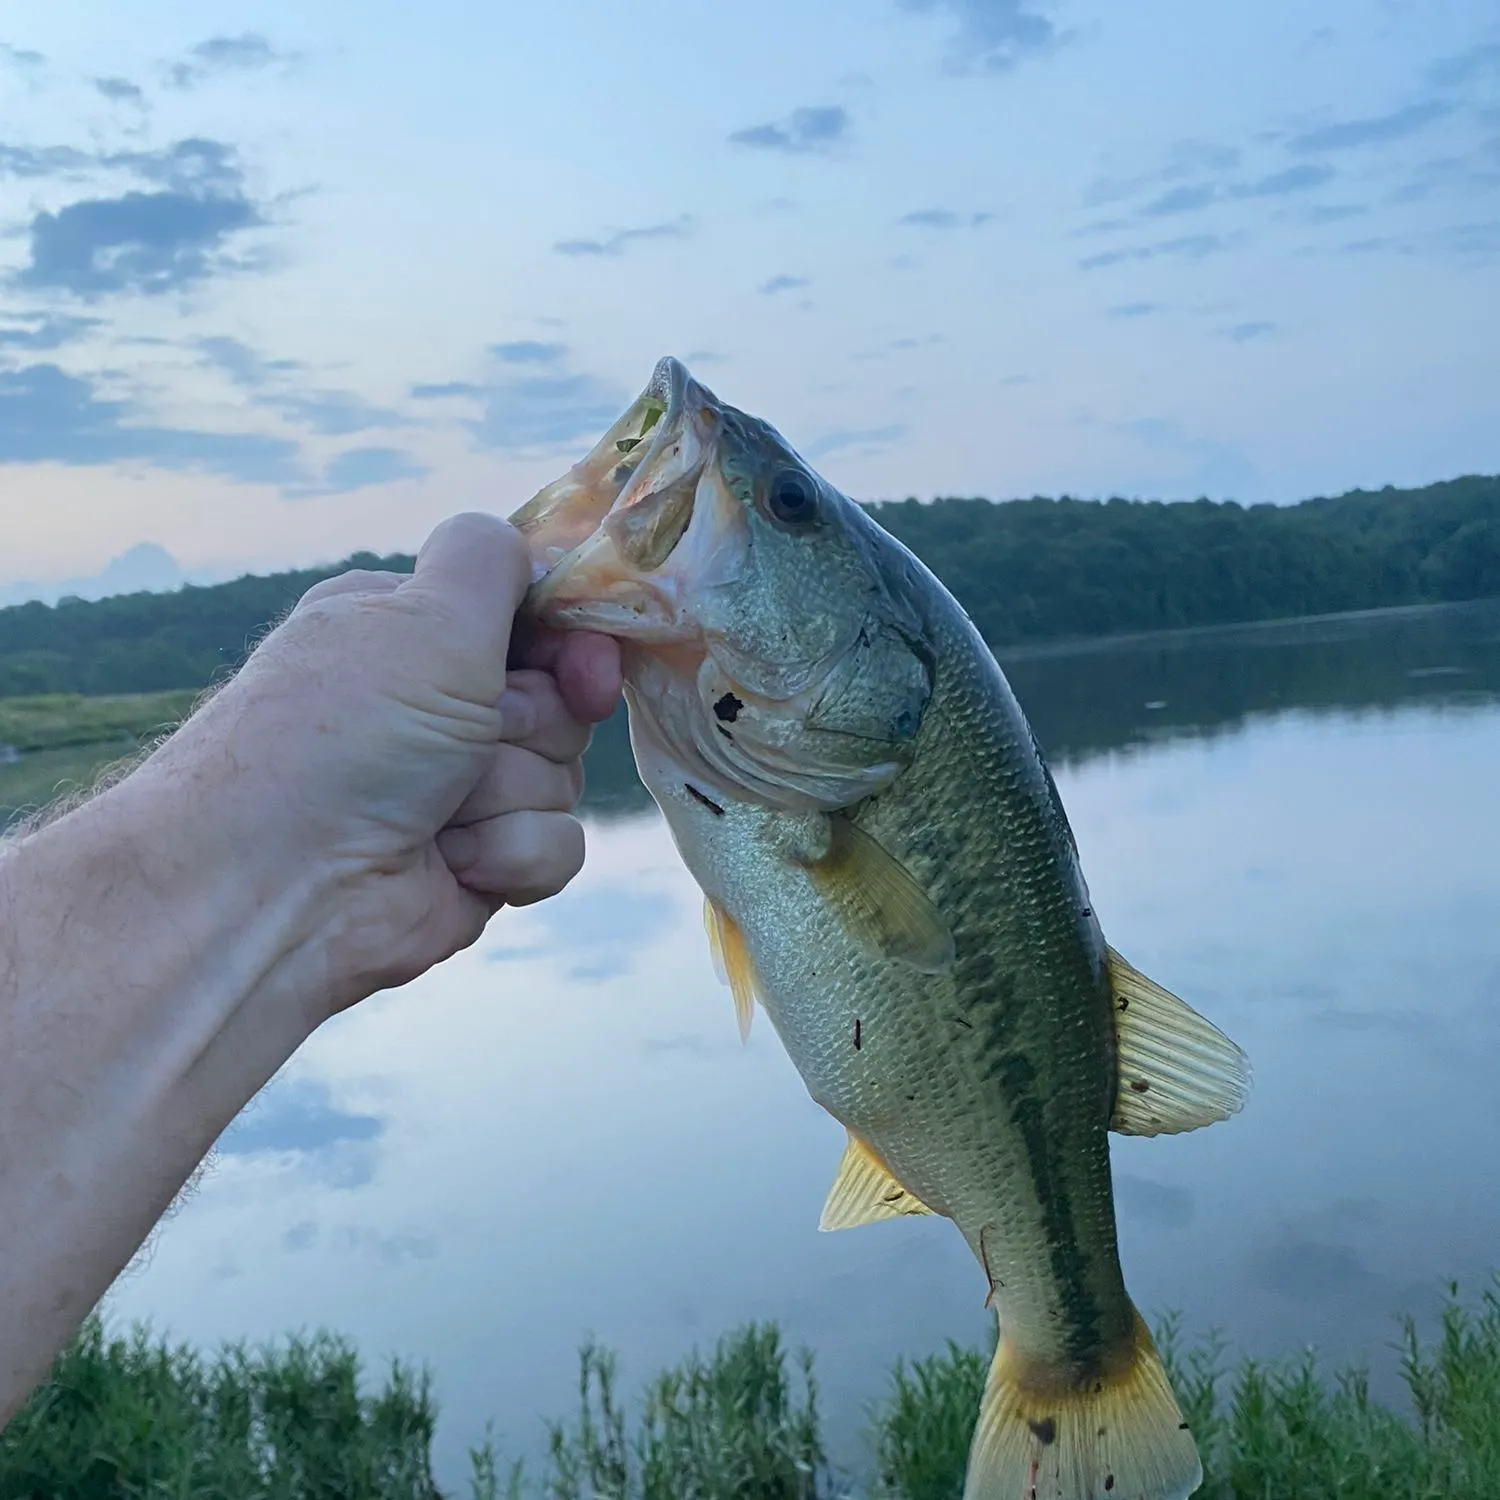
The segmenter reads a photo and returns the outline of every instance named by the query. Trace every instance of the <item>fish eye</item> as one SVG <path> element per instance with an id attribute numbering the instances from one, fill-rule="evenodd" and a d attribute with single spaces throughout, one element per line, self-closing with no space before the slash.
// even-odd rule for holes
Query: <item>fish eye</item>
<path id="1" fill-rule="evenodd" d="M 804 475 L 795 470 L 785 470 L 776 475 L 769 488 L 767 499 L 768 510 L 775 520 L 787 525 L 805 525 L 814 519 L 817 513 L 816 496 L 812 485 Z"/>

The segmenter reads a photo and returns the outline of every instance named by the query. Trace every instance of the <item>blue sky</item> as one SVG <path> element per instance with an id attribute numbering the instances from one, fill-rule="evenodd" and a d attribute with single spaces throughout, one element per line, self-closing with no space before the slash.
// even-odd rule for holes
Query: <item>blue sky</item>
<path id="1" fill-rule="evenodd" d="M 1076 493 L 1273 499 L 1500 470 L 1500 16 L 1488 0 L 1267 0 L 1209 5 L 1018 0 L 764 0 L 754 7 L 555 0 L 545 6 L 218 4 L 147 0 L 132 6 L 11 0 L 0 33 L 0 581 L 81 576 L 147 539 L 205 575 L 336 557 L 359 547 L 412 548 L 444 513 L 476 505 L 506 513 L 585 449 L 671 351 L 730 401 L 769 418 L 833 481 L 859 497 Z"/>

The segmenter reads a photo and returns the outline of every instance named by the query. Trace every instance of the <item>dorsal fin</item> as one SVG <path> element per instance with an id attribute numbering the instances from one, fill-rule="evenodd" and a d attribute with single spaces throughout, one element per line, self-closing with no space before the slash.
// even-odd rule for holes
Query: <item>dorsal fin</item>
<path id="1" fill-rule="evenodd" d="M 748 1040 L 754 1013 L 756 984 L 753 966 L 742 934 L 736 924 L 711 899 L 705 897 L 704 922 L 716 971 L 721 981 L 728 984 L 732 993 L 739 1032 L 742 1042 Z"/>
<path id="2" fill-rule="evenodd" d="M 1179 998 L 1147 978 L 1110 947 L 1108 957 L 1118 1049 L 1119 1083 L 1111 1129 L 1120 1134 L 1150 1136 L 1193 1130 L 1227 1118 L 1244 1107 L 1251 1073 L 1244 1051 Z"/>
<path id="3" fill-rule="evenodd" d="M 819 1227 L 821 1231 L 833 1231 L 903 1216 L 929 1215 L 934 1212 L 907 1190 L 863 1141 L 850 1131 L 847 1146 L 821 1216 Z"/>

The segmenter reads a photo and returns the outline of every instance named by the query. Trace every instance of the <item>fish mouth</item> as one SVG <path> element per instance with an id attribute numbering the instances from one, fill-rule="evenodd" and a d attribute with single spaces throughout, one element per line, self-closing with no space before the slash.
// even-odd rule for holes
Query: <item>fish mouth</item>
<path id="1" fill-rule="evenodd" d="M 715 467 L 711 464 L 722 417 L 720 402 L 671 356 L 659 360 L 645 389 L 582 460 L 515 511 L 510 518 L 533 554 L 533 579 L 522 612 L 539 623 L 553 628 L 593 630 L 643 642 L 679 641 L 692 632 L 685 619 L 685 570 L 668 566 L 701 509 L 700 489 Z"/>

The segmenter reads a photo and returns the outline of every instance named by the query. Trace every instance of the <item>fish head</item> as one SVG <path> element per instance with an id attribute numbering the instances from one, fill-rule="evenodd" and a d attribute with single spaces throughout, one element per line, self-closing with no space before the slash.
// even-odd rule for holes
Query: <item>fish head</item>
<path id="1" fill-rule="evenodd" d="M 934 658 L 926 643 L 914 560 L 855 503 L 817 474 L 767 422 L 730 407 L 671 358 L 660 361 L 641 396 L 588 455 L 511 517 L 531 545 L 536 577 L 524 609 L 545 626 L 610 633 L 622 642 L 632 720 L 656 750 L 729 796 L 787 809 L 842 808 L 890 784 L 912 753 L 933 686 Z"/>

